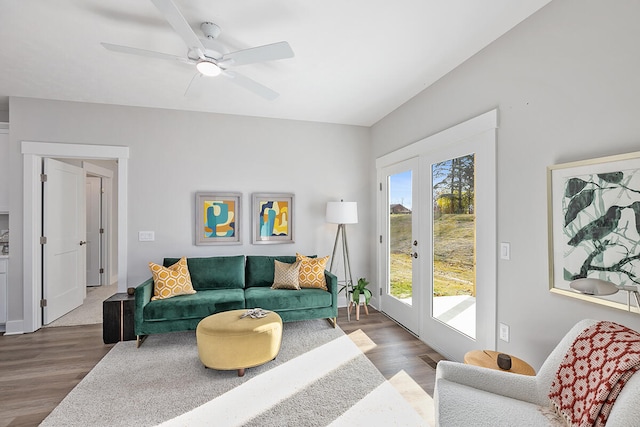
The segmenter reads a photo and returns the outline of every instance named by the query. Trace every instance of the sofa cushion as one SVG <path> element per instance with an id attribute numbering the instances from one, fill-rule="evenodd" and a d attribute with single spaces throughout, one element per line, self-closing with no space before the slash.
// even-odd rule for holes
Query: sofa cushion
<path id="1" fill-rule="evenodd" d="M 332 293 L 318 289 L 301 289 L 297 291 L 282 289 L 272 289 L 268 287 L 254 287 L 245 289 L 246 308 L 262 308 L 268 310 L 280 311 L 330 307 L 332 304 Z"/>
<path id="2" fill-rule="evenodd" d="M 296 262 L 296 256 L 261 256 L 255 255 L 246 257 L 246 272 L 245 276 L 246 282 L 246 288 L 255 287 L 271 287 L 274 281 L 275 260 L 282 262 L 291 264 Z M 314 254 L 308 258 L 315 258 Z"/>
<path id="3" fill-rule="evenodd" d="M 169 299 L 152 301 L 145 305 L 143 312 L 144 321 L 159 321 L 193 319 L 201 319 L 210 315 L 218 312 L 245 308 L 244 290 L 240 289 L 218 289 L 214 290 L 204 290 L 192 295 L 185 295 L 179 296 Z"/>
<path id="4" fill-rule="evenodd" d="M 242 289 L 244 286 L 244 255 L 237 256 L 227 256 L 200 258 L 187 258 L 187 263 L 193 287 L 196 291 L 211 289 Z M 172 265 L 179 260 L 175 258 L 164 258 L 164 266 Z"/>
<path id="5" fill-rule="evenodd" d="M 196 293 L 192 286 L 190 275 L 187 265 L 186 258 L 181 258 L 179 261 L 167 267 L 161 266 L 152 262 L 149 263 L 149 267 L 152 273 L 154 285 L 154 296 L 150 299 L 155 300 L 170 298 L 175 296 Z"/>

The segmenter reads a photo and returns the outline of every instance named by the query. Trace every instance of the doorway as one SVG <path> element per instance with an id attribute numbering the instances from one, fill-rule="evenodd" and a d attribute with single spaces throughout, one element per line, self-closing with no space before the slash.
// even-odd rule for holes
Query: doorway
<path id="1" fill-rule="evenodd" d="M 84 285 L 82 291 L 82 301 L 63 310 L 58 309 L 56 317 L 51 315 L 60 304 L 49 300 L 50 291 L 49 286 L 56 286 L 56 281 L 44 269 L 43 298 L 47 302 L 43 310 L 43 323 L 48 327 L 67 326 L 102 323 L 102 301 L 117 292 L 117 282 L 111 282 L 110 265 L 112 248 L 116 248 L 110 243 L 113 238 L 112 227 L 117 228 L 117 224 L 111 223 L 112 189 L 112 183 L 118 180 L 113 178 L 118 165 L 113 161 L 100 161 L 100 167 L 97 160 L 57 159 L 67 167 L 75 167 L 84 178 L 85 208 L 86 228 L 82 231 L 84 244 L 83 248 L 86 269 L 80 274 L 84 275 Z M 44 195 L 47 195 L 55 181 L 55 176 L 47 176 Z M 43 210 L 43 217 L 46 223 L 51 215 L 49 204 L 45 203 Z M 62 196 L 57 196 L 53 203 L 54 212 L 58 205 L 57 200 Z M 46 256 L 48 247 L 44 245 Z M 53 159 L 44 158 L 45 162 Z M 58 225 L 57 229 L 64 229 Z M 47 231 L 43 235 L 48 236 Z"/>
<path id="2" fill-rule="evenodd" d="M 24 319 L 21 325 L 14 325 L 11 333 L 32 332 L 42 327 L 42 315 L 40 304 L 42 270 L 40 260 L 40 231 L 42 202 L 40 192 L 40 165 L 44 157 L 82 159 L 117 160 L 117 208 L 115 208 L 118 225 L 117 234 L 117 264 L 117 279 L 118 292 L 126 292 L 127 286 L 127 210 L 128 206 L 127 191 L 129 147 L 115 146 L 51 143 L 24 141 L 20 144 L 23 157 L 23 184 L 24 204 L 23 247 Z"/>
<path id="3" fill-rule="evenodd" d="M 378 198 L 378 225 L 380 233 L 380 248 L 378 255 L 381 310 L 413 332 L 422 340 L 449 359 L 461 361 L 466 352 L 475 348 L 496 349 L 496 341 L 496 174 L 495 155 L 497 114 L 494 110 L 377 159 L 380 194 Z M 402 201 L 411 200 L 410 210 Z"/>

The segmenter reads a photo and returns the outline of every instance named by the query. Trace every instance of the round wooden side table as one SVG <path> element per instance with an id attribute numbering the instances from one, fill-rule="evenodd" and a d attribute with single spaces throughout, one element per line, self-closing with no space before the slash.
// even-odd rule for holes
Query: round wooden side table
<path id="1" fill-rule="evenodd" d="M 501 369 L 497 364 L 497 356 L 500 352 L 488 350 L 472 350 L 465 354 L 464 359 L 464 363 L 467 364 L 518 374 L 534 376 L 536 375 L 535 370 L 526 362 L 514 356 L 510 355 L 512 363 L 511 369 L 507 370 Z"/>

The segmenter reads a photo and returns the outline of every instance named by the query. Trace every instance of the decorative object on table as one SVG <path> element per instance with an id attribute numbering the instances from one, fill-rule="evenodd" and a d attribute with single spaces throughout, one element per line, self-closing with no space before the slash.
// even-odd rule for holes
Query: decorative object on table
<path id="1" fill-rule="evenodd" d="M 235 192 L 197 192 L 195 196 L 195 209 L 196 215 L 195 238 L 195 245 L 210 245 L 241 244 L 240 219 L 242 197 L 241 193 Z"/>
<path id="2" fill-rule="evenodd" d="M 535 376 L 536 374 L 534 368 L 525 361 L 517 357 L 490 350 L 471 350 L 464 355 L 464 363 L 470 365 L 478 366 L 495 370 L 503 371 L 505 370 L 511 373 L 530 376 Z M 508 369 L 502 366 L 506 366 L 508 362 L 510 364 Z M 505 361 L 507 356 L 509 358 L 509 362 Z"/>
<path id="3" fill-rule="evenodd" d="M 368 305 L 372 294 L 370 290 L 365 287 L 370 283 L 364 278 L 359 278 L 356 284 L 351 292 L 351 300 L 349 303 L 348 314 L 350 314 L 351 309 L 354 304 L 356 307 L 356 320 L 359 320 L 359 309 L 361 304 L 365 305 L 364 306 L 365 312 L 368 316 Z"/>
<path id="4" fill-rule="evenodd" d="M 504 370 L 510 370 L 512 366 L 512 361 L 510 356 L 506 354 L 502 353 L 501 353 L 497 355 L 497 363 L 498 367 Z"/>
<path id="5" fill-rule="evenodd" d="M 260 308 L 252 308 L 254 309 L 249 309 L 245 311 L 245 312 L 241 314 L 240 318 L 249 317 L 255 319 L 262 318 L 266 316 L 269 312 Z"/>
<path id="6" fill-rule="evenodd" d="M 294 195 L 290 193 L 252 193 L 252 244 L 271 244 L 294 243 Z"/>
<path id="7" fill-rule="evenodd" d="M 133 287 L 128 287 L 127 290 L 127 294 L 131 296 L 133 296 L 135 293 L 135 288 Z"/>
<path id="8" fill-rule="evenodd" d="M 629 297 L 638 283 L 637 272 L 640 266 L 640 152 L 612 156 L 551 166 L 547 168 L 548 186 L 549 257 L 550 275 L 550 291 L 621 309 L 640 312 L 638 308 L 630 306 Z M 599 295 L 573 292 L 570 284 L 576 280 L 587 278 L 598 279 L 612 283 L 620 289 L 629 291 L 626 303 L 623 295 L 612 293 Z"/>
<path id="9" fill-rule="evenodd" d="M 326 222 L 336 224 L 338 224 L 331 260 L 329 271 L 333 272 L 333 266 L 336 259 L 336 253 L 339 241 L 342 243 L 342 257 L 344 273 L 343 279 L 338 282 L 344 284 L 339 290 L 340 293 L 344 289 L 348 306 L 350 302 L 350 292 L 353 286 L 353 281 L 350 262 L 348 244 L 346 230 L 346 224 L 358 224 L 357 202 L 345 202 L 342 200 L 339 202 L 328 202 L 326 208 Z M 348 313 L 348 320 L 350 320 L 350 316 Z"/>

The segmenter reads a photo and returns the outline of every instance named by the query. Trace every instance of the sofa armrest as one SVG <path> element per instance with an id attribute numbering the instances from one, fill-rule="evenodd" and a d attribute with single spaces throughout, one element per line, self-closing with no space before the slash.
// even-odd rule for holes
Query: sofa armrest
<path id="1" fill-rule="evenodd" d="M 338 280 L 336 276 L 329 271 L 325 269 L 325 278 L 327 286 L 328 291 L 332 294 L 332 306 L 335 311 L 337 318 L 337 313 L 338 305 L 337 307 L 338 291 Z"/>
<path id="2" fill-rule="evenodd" d="M 436 373 L 436 391 L 438 379 L 443 379 L 463 385 L 495 394 L 531 403 L 543 406 L 549 403 L 542 400 L 538 389 L 536 377 L 505 372 L 477 366 L 448 361 L 440 361 L 437 366 Z"/>
<path id="3" fill-rule="evenodd" d="M 154 283 L 151 277 L 144 282 L 136 287 L 134 295 L 135 297 L 135 327 L 136 335 L 141 335 L 138 333 L 143 322 L 143 311 L 145 306 L 150 302 L 153 295 L 153 291 Z"/>

